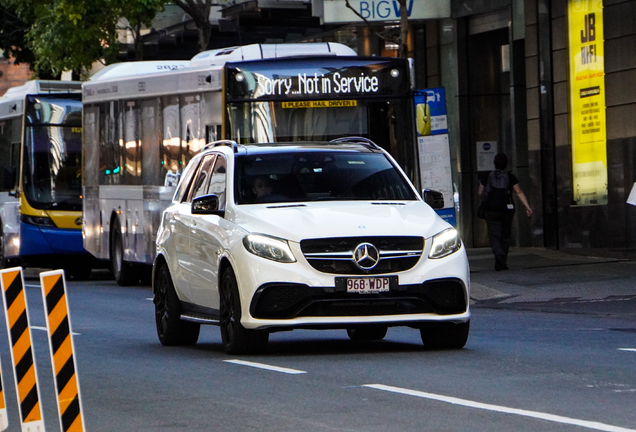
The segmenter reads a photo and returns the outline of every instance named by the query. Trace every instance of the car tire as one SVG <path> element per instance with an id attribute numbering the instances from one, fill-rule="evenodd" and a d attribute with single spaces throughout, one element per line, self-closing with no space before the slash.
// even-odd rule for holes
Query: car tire
<path id="1" fill-rule="evenodd" d="M 423 343 L 426 348 L 435 349 L 460 349 L 464 347 L 468 339 L 470 324 L 470 320 L 463 323 L 449 323 L 445 322 L 437 323 L 433 323 L 420 328 L 421 338 Z"/>
<path id="2" fill-rule="evenodd" d="M 111 225 L 110 246 L 110 258 L 111 268 L 114 278 L 118 285 L 123 286 L 128 286 L 134 284 L 136 281 L 133 274 L 134 270 L 132 265 L 124 260 L 123 239 L 121 226 L 117 217 L 114 217 Z"/>
<path id="3" fill-rule="evenodd" d="M 386 335 L 388 330 L 387 326 L 377 325 L 370 326 L 363 326 L 347 328 L 347 333 L 350 339 L 354 341 L 375 341 L 384 339 Z"/>
<path id="4" fill-rule="evenodd" d="M 240 322 L 241 318 L 241 307 L 236 277 L 232 269 L 228 267 L 223 274 L 220 289 L 220 328 L 223 345 L 227 354 L 253 354 L 261 352 L 265 350 L 267 346 L 269 337 L 269 333 L 262 331 L 244 329 Z"/>
<path id="5" fill-rule="evenodd" d="M 181 320 L 181 307 L 180 302 L 175 291 L 171 276 L 169 271 L 167 265 L 163 264 L 157 269 L 153 285 L 153 302 L 155 306 L 155 317 L 157 334 L 160 341 L 164 346 L 187 345 L 193 345 L 197 342 L 200 331 L 200 324 Z"/>

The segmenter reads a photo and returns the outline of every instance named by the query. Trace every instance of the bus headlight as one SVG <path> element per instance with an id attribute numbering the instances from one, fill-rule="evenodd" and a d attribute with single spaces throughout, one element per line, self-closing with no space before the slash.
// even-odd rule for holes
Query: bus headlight
<path id="1" fill-rule="evenodd" d="M 454 228 L 450 228 L 439 233 L 433 237 L 431 249 L 429 253 L 429 258 L 434 259 L 442 258 L 455 252 L 461 248 L 461 240 L 457 232 Z"/>
<path id="2" fill-rule="evenodd" d="M 42 216 L 36 216 L 21 214 L 20 217 L 21 222 L 32 225 L 42 226 L 49 227 L 56 227 L 56 226 L 52 219 L 48 217 Z"/>
<path id="3" fill-rule="evenodd" d="M 256 234 L 251 234 L 243 237 L 243 243 L 246 249 L 254 255 L 275 261 L 286 263 L 297 262 L 286 240 L 268 236 Z"/>

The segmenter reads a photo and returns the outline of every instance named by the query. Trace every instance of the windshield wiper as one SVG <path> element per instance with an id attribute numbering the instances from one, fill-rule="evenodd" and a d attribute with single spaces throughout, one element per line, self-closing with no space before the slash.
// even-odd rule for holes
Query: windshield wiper
<path id="1" fill-rule="evenodd" d="M 58 200 L 54 202 L 44 203 L 40 203 L 42 210 L 55 210 L 61 207 L 65 207 L 64 204 L 69 204 L 73 207 L 76 206 L 79 208 L 76 210 L 81 210 L 81 204 L 82 202 L 80 196 L 71 197 L 64 199 Z M 67 208 L 63 208 L 64 210 L 68 210 Z"/>

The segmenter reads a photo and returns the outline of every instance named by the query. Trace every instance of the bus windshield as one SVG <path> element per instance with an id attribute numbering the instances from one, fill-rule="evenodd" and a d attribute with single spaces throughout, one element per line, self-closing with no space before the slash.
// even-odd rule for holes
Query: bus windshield
<path id="1" fill-rule="evenodd" d="M 396 108 L 404 105 L 396 101 L 381 101 L 349 100 L 351 101 L 336 101 L 270 102 L 261 101 L 233 103 L 228 104 L 228 134 L 230 139 L 242 144 L 255 143 L 314 141 L 328 141 L 344 136 L 357 136 L 370 138 L 382 142 L 395 141 L 397 131 L 407 129 L 406 122 L 402 116 L 395 116 Z"/>
<path id="2" fill-rule="evenodd" d="M 25 133 L 25 150 L 23 162 L 23 189 L 27 200 L 31 206 L 37 209 L 47 209 L 81 211 L 82 207 L 81 196 L 81 104 L 80 100 L 64 99 L 47 99 L 33 97 L 29 102 Z"/>
<path id="3" fill-rule="evenodd" d="M 320 150 L 306 151 L 289 149 L 289 151 L 236 157 L 236 203 L 243 204 L 286 202 L 376 200 L 417 200 L 412 187 L 383 153 L 364 153 L 339 150 L 326 151 Z"/>
<path id="4" fill-rule="evenodd" d="M 234 140 L 239 143 L 259 143 L 301 141 L 327 141 L 343 136 L 368 136 L 368 113 L 364 102 L 350 101 L 350 106 L 337 106 L 325 108 L 316 105 L 321 102 L 314 101 L 305 103 L 293 102 L 249 102 L 228 104 L 228 117 L 230 129 L 230 139 Z"/>

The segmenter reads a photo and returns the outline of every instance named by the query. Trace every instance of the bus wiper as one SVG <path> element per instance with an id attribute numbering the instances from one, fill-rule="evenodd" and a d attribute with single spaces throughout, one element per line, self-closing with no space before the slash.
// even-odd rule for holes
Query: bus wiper
<path id="1" fill-rule="evenodd" d="M 74 205 L 81 209 L 81 197 L 70 197 L 65 199 L 57 200 L 54 202 L 46 203 L 42 203 L 42 209 L 47 210 L 53 210 L 57 209 L 61 207 L 65 207 L 64 204 L 69 204 Z M 68 210 L 66 207 L 64 210 Z"/>

